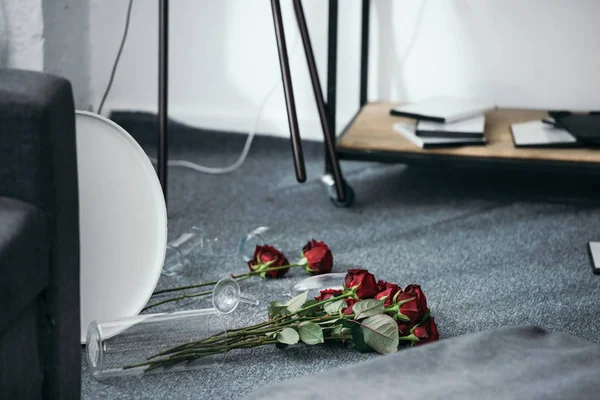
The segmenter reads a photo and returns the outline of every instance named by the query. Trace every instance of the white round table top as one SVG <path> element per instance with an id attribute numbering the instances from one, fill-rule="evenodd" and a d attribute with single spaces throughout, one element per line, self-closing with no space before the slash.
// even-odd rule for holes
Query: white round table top
<path id="1" fill-rule="evenodd" d="M 167 217 L 166 206 L 160 184 L 155 171 L 148 157 L 134 139 L 122 128 L 115 123 L 97 114 L 84 111 L 76 111 L 77 149 L 79 188 L 81 262 L 80 281 L 81 309 L 81 342 L 85 343 L 87 328 L 92 321 L 137 315 L 146 304 L 155 288 L 161 273 L 164 260 L 167 238 Z"/>

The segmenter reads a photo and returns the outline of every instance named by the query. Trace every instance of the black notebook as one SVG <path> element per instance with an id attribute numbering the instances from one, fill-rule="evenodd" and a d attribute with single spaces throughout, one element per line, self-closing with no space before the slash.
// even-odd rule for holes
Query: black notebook
<path id="1" fill-rule="evenodd" d="M 417 123 L 416 132 L 417 136 L 422 137 L 451 138 L 482 138 L 484 134 L 485 124 L 485 115 L 481 115 L 476 117 L 463 120 L 452 123 L 441 123 L 430 121 L 421 120 Z"/>
<path id="2" fill-rule="evenodd" d="M 392 109 L 390 112 L 391 115 L 431 121 L 443 123 L 450 123 L 477 116 L 493 109 L 494 105 L 481 103 L 473 100 L 449 97 L 440 97 L 424 101 L 400 106 Z"/>
<path id="3" fill-rule="evenodd" d="M 468 145 L 485 145 L 487 142 L 484 137 L 478 138 L 459 138 L 437 137 L 421 137 L 416 135 L 416 127 L 414 124 L 404 123 L 395 123 L 393 127 L 395 131 L 417 146 L 426 149 L 433 148 L 456 147 Z"/>
<path id="4" fill-rule="evenodd" d="M 577 139 L 580 143 L 590 145 L 600 145 L 600 116 L 598 112 L 594 112 L 587 114 L 575 114 L 560 112 L 551 112 L 549 113 L 554 119 L 555 123 L 557 126 L 566 130 Z"/>

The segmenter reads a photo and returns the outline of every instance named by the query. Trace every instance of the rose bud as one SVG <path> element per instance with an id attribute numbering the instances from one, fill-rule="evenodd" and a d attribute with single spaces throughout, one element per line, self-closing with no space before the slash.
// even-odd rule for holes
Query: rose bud
<path id="1" fill-rule="evenodd" d="M 375 297 L 376 300 L 385 300 L 384 307 L 388 307 L 393 304 L 393 299 L 397 292 L 402 292 L 402 289 L 398 285 L 387 282 L 380 280 L 377 285 L 379 292 Z"/>
<path id="2" fill-rule="evenodd" d="M 342 292 L 341 290 L 329 289 L 325 289 L 320 291 L 320 295 L 315 297 L 315 300 L 320 301 L 327 300 L 335 296 L 339 296 Z"/>
<path id="3" fill-rule="evenodd" d="M 420 340 L 413 342 L 413 345 L 419 345 L 424 344 L 430 342 L 439 340 L 439 335 L 436 324 L 433 317 L 430 317 L 420 325 L 414 328 L 413 333 L 414 336 Z"/>
<path id="4" fill-rule="evenodd" d="M 251 271 L 261 271 L 261 277 L 277 278 L 283 276 L 290 268 L 284 268 L 277 270 L 269 270 L 269 268 L 280 267 L 285 266 L 290 264 L 285 255 L 272 246 L 264 245 L 262 246 L 258 245 L 255 250 L 254 255 L 252 260 L 248 261 L 248 265 Z"/>
<path id="5" fill-rule="evenodd" d="M 400 320 L 409 321 L 414 324 L 420 323 L 428 311 L 426 298 L 419 285 L 408 285 L 405 289 L 403 293 L 398 293 L 395 297 L 394 302 L 400 304 L 399 309 L 398 316 Z"/>
<path id="6" fill-rule="evenodd" d="M 402 291 L 399 285 L 394 284 L 383 280 L 379 280 L 377 284 L 377 291 L 380 292 L 381 292 L 387 289 L 392 288 Z"/>
<path id="7" fill-rule="evenodd" d="M 347 315 L 352 315 L 354 312 L 352 308 L 354 304 L 358 302 L 360 300 L 356 299 L 349 298 L 345 299 L 347 305 L 348 306 L 342 309 L 342 314 Z"/>
<path id="8" fill-rule="evenodd" d="M 410 331 L 412 327 L 410 324 L 399 321 L 397 322 L 399 335 L 401 337 L 405 337 L 410 335 L 411 333 Z"/>
<path id="9" fill-rule="evenodd" d="M 346 288 L 352 289 L 357 288 L 355 293 L 358 298 L 361 299 L 373 298 L 377 293 L 377 284 L 374 275 L 366 270 L 362 269 L 349 269 L 345 277 L 344 283 Z"/>
<path id="10" fill-rule="evenodd" d="M 303 262 L 306 264 L 305 271 L 309 274 L 322 274 L 331 272 L 333 265 L 333 256 L 331 251 L 327 245 L 323 242 L 320 242 L 313 239 L 304 246 L 302 252 L 304 258 Z"/>

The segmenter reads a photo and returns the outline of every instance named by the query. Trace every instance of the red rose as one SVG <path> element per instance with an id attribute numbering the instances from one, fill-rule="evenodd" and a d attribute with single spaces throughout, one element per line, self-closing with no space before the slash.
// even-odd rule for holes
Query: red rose
<path id="1" fill-rule="evenodd" d="M 412 299 L 400 305 L 399 312 L 399 316 L 401 320 L 409 319 L 414 324 L 420 323 L 428 311 L 426 298 L 419 285 L 408 285 L 405 289 L 403 293 L 398 294 L 395 302 L 400 303 L 407 300 Z"/>
<path id="2" fill-rule="evenodd" d="M 351 315 L 354 313 L 352 308 L 354 304 L 358 302 L 360 300 L 356 299 L 349 298 L 345 299 L 347 306 L 347 307 L 342 309 L 342 313 L 345 315 Z"/>
<path id="3" fill-rule="evenodd" d="M 357 288 L 356 293 L 359 299 L 363 299 L 372 298 L 377 294 L 377 284 L 374 275 L 367 271 L 363 269 L 349 269 L 345 278 L 345 288 Z"/>
<path id="4" fill-rule="evenodd" d="M 385 307 L 391 306 L 393 302 L 393 298 L 398 292 L 402 292 L 401 288 L 397 285 L 387 282 L 380 280 L 377 284 L 379 291 L 375 297 L 376 301 L 377 300 L 385 299 L 384 306 Z"/>
<path id="5" fill-rule="evenodd" d="M 377 291 L 380 292 L 381 292 L 387 289 L 392 288 L 396 289 L 396 291 L 402 291 L 399 285 L 394 284 L 383 280 L 379 280 L 377 284 Z"/>
<path id="6" fill-rule="evenodd" d="M 420 340 L 412 343 L 414 345 L 419 345 L 424 344 L 430 342 L 439 340 L 439 335 L 436 324 L 432 316 L 425 321 L 414 329 L 413 333 L 415 337 L 416 337 Z"/>
<path id="7" fill-rule="evenodd" d="M 273 278 L 277 278 L 283 276 L 290 268 L 285 268 L 277 270 L 268 270 L 268 268 L 281 267 L 290 264 L 285 255 L 272 246 L 264 245 L 262 246 L 256 246 L 255 252 L 252 260 L 248 261 L 248 265 L 251 271 L 263 271 L 264 273 L 263 277 L 266 276 Z"/>
<path id="8" fill-rule="evenodd" d="M 320 301 L 327 300 L 331 298 L 332 297 L 340 295 L 343 292 L 340 290 L 330 289 L 320 290 L 320 295 L 316 297 L 315 296 L 315 300 Z"/>
<path id="9" fill-rule="evenodd" d="M 405 323 L 400 321 L 397 322 L 398 328 L 398 330 L 400 337 L 410 336 L 410 331 L 412 327 L 409 323 Z"/>
<path id="10" fill-rule="evenodd" d="M 331 251 L 327 245 L 323 242 L 316 241 L 313 239 L 304 246 L 302 252 L 307 261 L 307 264 L 304 270 L 309 274 L 322 274 L 331 272 L 333 264 L 333 256 Z"/>

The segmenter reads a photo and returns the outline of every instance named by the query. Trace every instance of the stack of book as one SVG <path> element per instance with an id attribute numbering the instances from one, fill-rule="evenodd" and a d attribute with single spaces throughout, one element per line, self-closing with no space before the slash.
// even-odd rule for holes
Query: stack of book
<path id="1" fill-rule="evenodd" d="M 429 148 L 471 145 L 483 145 L 487 143 L 484 135 L 485 123 L 485 112 L 494 109 L 495 105 L 480 103 L 472 100 L 447 97 L 443 97 L 397 107 L 390 111 L 390 115 L 405 117 L 416 120 L 415 124 L 400 122 L 394 124 L 394 130 L 416 145 L 422 148 Z"/>

